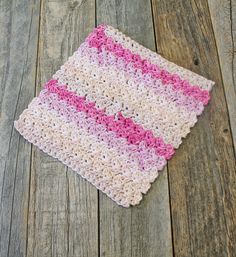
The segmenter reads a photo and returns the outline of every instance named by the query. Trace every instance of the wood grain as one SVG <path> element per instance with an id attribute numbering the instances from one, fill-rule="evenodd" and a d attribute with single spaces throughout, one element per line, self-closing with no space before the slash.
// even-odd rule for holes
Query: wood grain
<path id="1" fill-rule="evenodd" d="M 0 74 L 1 81 L 0 94 L 0 257 L 30 257 L 67 256 L 85 257 L 168 256 L 234 257 L 236 252 L 236 174 L 235 151 L 236 139 L 235 44 L 236 32 L 235 22 L 236 6 L 233 0 L 189 0 L 168 1 L 154 0 L 149 1 L 141 0 L 132 1 L 106 0 L 27 0 L 1 0 L 0 5 Z M 61 163 L 45 154 L 25 141 L 13 127 L 13 122 L 27 106 L 34 96 L 38 94 L 42 86 L 79 46 L 96 24 L 106 23 L 114 26 L 148 48 L 156 50 L 166 58 L 215 81 L 211 102 L 174 157 L 168 164 L 168 174 L 165 168 L 139 206 L 126 209 L 119 206 Z"/>
<path id="2" fill-rule="evenodd" d="M 173 229 L 173 244 L 175 256 L 235 256 L 236 220 L 236 184 L 235 159 L 226 103 L 217 53 L 207 2 L 202 0 L 196 1 L 173 0 L 167 1 L 153 0 L 153 11 L 155 24 L 157 49 L 164 57 L 211 79 L 217 83 L 212 92 L 212 100 L 189 135 L 184 141 L 176 155 L 169 163 L 168 168 L 170 187 L 171 210 Z"/>
<path id="3" fill-rule="evenodd" d="M 30 162 L 31 158 L 31 145 L 24 140 L 15 130 L 13 126 L 13 122 L 26 107 L 33 97 L 35 85 L 37 47 L 38 35 L 39 5 L 38 1 L 15 1 L 2 0 L 0 3 L 0 74 L 1 81 L 0 94 L 0 256 L 4 257 L 9 256 L 17 256 L 21 257 L 26 256 L 27 240 L 27 215 L 29 195 Z"/>
<path id="4" fill-rule="evenodd" d="M 167 173 L 165 169 L 159 177 L 143 200 L 139 206 L 126 209 L 118 206 L 102 193 L 100 193 L 100 256 L 106 257 L 133 256 L 157 257 L 172 256 L 172 245 L 168 188 Z M 155 44 L 151 8 L 150 2 L 140 0 L 136 1 L 123 1 L 97 0 L 97 24 L 106 23 L 118 28 L 129 36 L 150 49 L 155 50 Z"/>
<path id="5" fill-rule="evenodd" d="M 231 129 L 233 137 L 234 145 L 234 149 L 236 149 L 236 61 L 235 57 L 236 53 L 236 5 L 235 1 L 221 0 L 208 0 L 211 17 L 219 58 L 224 87 L 229 113 Z"/>
<path id="6" fill-rule="evenodd" d="M 92 256 L 98 256 L 98 206 L 97 202 L 98 196 L 96 189 L 61 163 L 43 153 L 35 147 L 33 147 L 31 184 L 30 193 L 29 222 L 29 228 L 28 256 L 42 257 L 51 256 L 61 257 L 68 256 Z M 58 1 L 42 0 L 41 12 L 37 78 L 37 95 L 41 87 L 60 67 L 77 48 L 87 35 L 93 28 L 95 24 L 95 5 L 93 0 L 83 1 Z"/>

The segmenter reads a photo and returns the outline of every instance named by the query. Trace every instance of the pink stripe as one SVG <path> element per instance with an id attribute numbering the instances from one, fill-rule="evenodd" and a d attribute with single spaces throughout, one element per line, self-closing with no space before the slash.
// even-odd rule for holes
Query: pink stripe
<path id="1" fill-rule="evenodd" d="M 100 66 L 105 69 L 109 69 L 111 66 L 117 72 L 123 71 L 127 73 L 134 81 L 137 85 L 142 84 L 146 87 L 152 89 L 152 92 L 158 95 L 163 95 L 167 101 L 170 101 L 176 104 L 176 106 L 183 106 L 189 112 L 194 112 L 198 115 L 200 115 L 204 108 L 203 104 L 191 96 L 185 95 L 178 91 L 174 90 L 172 86 L 168 87 L 162 84 L 161 81 L 154 78 L 149 74 L 144 74 L 140 71 L 137 72 L 137 68 L 134 68 L 133 64 L 126 65 L 123 59 L 119 59 L 115 60 L 114 58 L 116 58 L 113 53 L 108 51 L 104 49 L 99 53 L 95 48 L 89 48 L 87 42 L 80 47 L 77 51 L 81 57 L 87 58 L 93 63 Z"/>
<path id="2" fill-rule="evenodd" d="M 111 131 L 107 131 L 106 127 L 102 124 L 98 124 L 95 119 L 86 116 L 86 114 L 82 112 L 77 112 L 76 108 L 71 106 L 67 104 L 67 102 L 59 99 L 58 95 L 50 92 L 46 88 L 40 92 L 39 99 L 39 104 L 43 104 L 50 110 L 54 110 L 65 118 L 70 122 L 75 122 L 80 128 L 84 129 L 90 133 L 97 136 L 101 141 L 105 142 L 108 146 L 116 149 L 120 155 L 124 154 L 129 157 L 128 160 L 137 160 L 140 168 L 142 170 L 148 171 L 154 167 L 158 170 L 162 169 L 166 163 L 166 161 L 163 157 L 156 154 L 154 149 L 147 147 L 143 141 L 137 145 L 124 143 L 126 139 L 118 137 L 117 138 L 115 133 Z"/>
<path id="3" fill-rule="evenodd" d="M 94 47 L 101 51 L 104 49 L 108 51 L 112 52 L 118 57 L 123 59 L 127 64 L 132 63 L 134 67 L 141 70 L 145 74 L 149 74 L 153 77 L 161 80 L 164 85 L 172 84 L 175 91 L 179 90 L 182 91 L 185 95 L 190 96 L 201 102 L 205 105 L 209 102 L 210 98 L 210 94 L 209 94 L 208 90 L 203 90 L 197 86 L 191 86 L 188 81 L 182 79 L 176 74 L 172 74 L 165 70 L 163 70 L 158 66 L 151 63 L 147 60 L 141 58 L 139 54 L 134 54 L 128 49 L 123 48 L 121 44 L 114 42 L 111 37 L 107 37 L 104 31 L 106 27 L 104 25 L 100 25 L 87 37 L 86 42 L 88 42 L 90 47 Z"/>
<path id="4" fill-rule="evenodd" d="M 145 130 L 141 125 L 135 124 L 131 118 L 126 118 L 119 112 L 116 120 L 114 115 L 110 116 L 106 115 L 105 111 L 100 109 L 96 108 L 94 102 L 88 102 L 85 97 L 77 96 L 74 92 L 68 91 L 66 85 L 58 85 L 58 80 L 49 80 L 45 85 L 45 87 L 49 92 L 58 94 L 59 99 L 64 100 L 70 105 L 75 107 L 77 111 L 81 112 L 85 112 L 88 117 L 95 119 L 97 123 L 102 124 L 106 127 L 108 131 L 112 131 L 116 133 L 117 137 L 121 137 L 126 138 L 129 144 L 137 145 L 142 142 L 145 142 L 146 146 L 155 149 L 156 154 L 164 157 L 169 160 L 173 155 L 175 151 L 171 144 L 165 144 L 162 138 L 154 136 L 152 130 Z"/>

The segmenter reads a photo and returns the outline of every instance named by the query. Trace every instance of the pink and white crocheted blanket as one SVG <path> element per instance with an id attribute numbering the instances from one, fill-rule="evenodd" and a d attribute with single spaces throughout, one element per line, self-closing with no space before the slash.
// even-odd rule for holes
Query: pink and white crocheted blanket
<path id="1" fill-rule="evenodd" d="M 82 176 L 120 205 L 125 207 L 138 204 L 153 182 L 169 160 L 196 122 L 210 98 L 210 91 L 215 82 L 207 79 L 168 61 L 156 53 L 144 47 L 110 26 L 100 24 L 85 40 L 78 49 L 45 85 L 39 96 L 34 98 L 27 108 L 14 123 L 15 127 L 25 139 L 37 146 L 45 152 L 59 160 Z"/>

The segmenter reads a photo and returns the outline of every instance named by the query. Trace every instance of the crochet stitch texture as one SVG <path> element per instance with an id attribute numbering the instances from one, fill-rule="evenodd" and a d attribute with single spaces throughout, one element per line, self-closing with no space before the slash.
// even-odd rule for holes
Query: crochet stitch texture
<path id="1" fill-rule="evenodd" d="M 197 121 L 197 116 L 201 114 L 205 106 L 209 102 L 211 90 L 214 82 L 168 61 L 159 55 L 147 49 L 112 27 L 105 25 L 99 25 L 85 40 L 78 49 L 45 85 L 39 96 L 34 98 L 27 108 L 13 124 L 23 137 L 50 155 L 58 159 L 86 179 L 120 205 L 127 207 L 138 204 L 151 185 L 178 147 Z"/>

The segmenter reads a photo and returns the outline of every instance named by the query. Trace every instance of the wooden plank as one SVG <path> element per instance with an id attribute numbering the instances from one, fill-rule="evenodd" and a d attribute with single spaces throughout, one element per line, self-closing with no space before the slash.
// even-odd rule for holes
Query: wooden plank
<path id="1" fill-rule="evenodd" d="M 29 217 L 29 233 L 28 256 L 55 256 L 59 257 L 70 256 L 98 256 L 98 232 L 97 219 L 98 207 L 97 203 L 98 195 L 96 189 L 69 169 L 69 170 L 62 164 L 33 147 L 31 187 Z M 41 87 L 68 58 L 76 50 L 87 35 L 93 28 L 95 24 L 95 4 L 93 0 L 84 1 L 42 0 L 41 14 L 37 84 L 37 95 Z"/>
<path id="2" fill-rule="evenodd" d="M 100 256 L 117 256 L 143 256 L 147 257 L 154 256 L 172 256 L 172 245 L 168 188 L 167 173 L 165 169 L 157 180 L 153 185 L 151 189 L 144 198 L 140 205 L 126 209 L 117 205 L 109 199 L 104 194 L 100 193 Z M 151 8 L 150 2 L 140 1 L 123 1 L 97 0 L 97 24 L 105 23 L 116 27 L 140 43 L 149 48 L 155 51 L 155 44 Z"/>
<path id="3" fill-rule="evenodd" d="M 236 235 L 236 183 L 235 160 L 227 110 L 217 53 L 207 2 L 202 0 L 196 1 L 173 0 L 167 1 L 153 0 L 153 8 L 157 47 L 159 52 L 165 57 L 173 61 L 215 81 L 216 85 L 212 92 L 212 99 L 198 122 L 168 165 L 171 205 L 174 251 L 175 256 L 234 256 L 236 251 L 235 239 Z"/>
<path id="4" fill-rule="evenodd" d="M 234 143 L 234 149 L 236 149 L 236 62 L 235 58 L 236 50 L 236 6 L 235 1 L 217 0 L 208 0 L 209 8 L 216 41 L 221 69 L 224 87 L 229 113 L 231 129 L 233 137 Z"/>
<path id="5" fill-rule="evenodd" d="M 0 75 L 1 80 L 0 97 L 0 198 L 0 256 L 26 256 L 27 238 L 27 215 L 29 195 L 30 164 L 31 154 L 31 145 L 25 141 L 13 127 L 13 122 L 26 107 L 34 95 L 35 86 L 37 46 L 38 34 L 39 6 L 39 1 L 15 1 L 4 0 L 0 2 Z"/>

